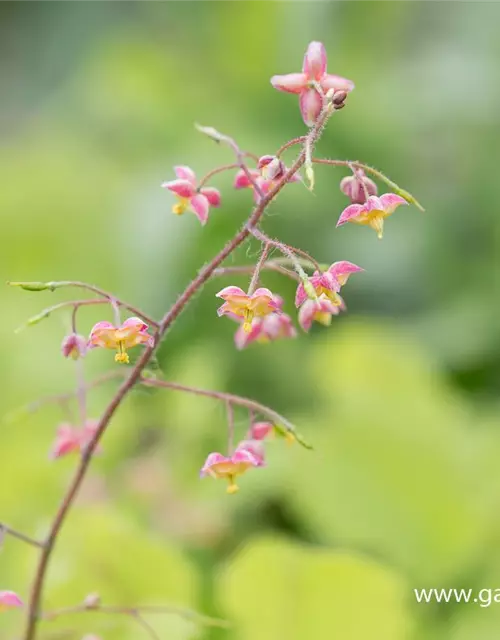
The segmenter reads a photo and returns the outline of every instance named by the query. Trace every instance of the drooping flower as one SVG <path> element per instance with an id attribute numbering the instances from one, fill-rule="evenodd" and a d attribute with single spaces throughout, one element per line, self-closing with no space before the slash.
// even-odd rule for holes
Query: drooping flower
<path id="1" fill-rule="evenodd" d="M 379 239 L 383 237 L 384 220 L 393 213 L 399 205 L 407 205 L 408 203 L 404 198 L 392 193 L 387 193 L 378 197 L 374 195 L 370 196 L 364 204 L 353 204 L 344 209 L 336 225 L 338 227 L 350 222 L 363 225 L 368 225 L 376 231 Z"/>
<path id="2" fill-rule="evenodd" d="M 85 355 L 87 350 L 87 343 L 86 339 L 82 336 L 76 333 L 72 333 L 64 338 L 61 345 L 61 350 L 64 357 L 66 358 L 70 357 L 75 360 Z"/>
<path id="3" fill-rule="evenodd" d="M 315 321 L 328 327 L 331 323 L 332 316 L 337 315 L 346 308 L 342 298 L 340 305 L 333 304 L 331 300 L 323 294 L 316 300 L 308 299 L 301 305 L 298 315 L 298 323 L 305 332 L 309 331 L 314 320 Z"/>
<path id="4" fill-rule="evenodd" d="M 50 459 L 56 459 L 75 452 L 83 453 L 93 437 L 98 426 L 98 422 L 94 420 L 87 420 L 83 428 L 76 427 L 68 423 L 63 423 L 58 427 L 55 440 L 51 450 Z"/>
<path id="5" fill-rule="evenodd" d="M 276 296 L 267 288 L 259 288 L 250 296 L 239 287 L 231 286 L 227 286 L 215 295 L 224 300 L 224 304 L 217 310 L 218 316 L 227 315 L 235 319 L 243 319 L 243 330 L 249 333 L 252 327 L 252 320 L 280 310 L 281 300 Z"/>
<path id="6" fill-rule="evenodd" d="M 273 87 L 281 91 L 298 94 L 300 110 L 305 124 L 309 127 L 313 126 L 322 109 L 322 97 L 317 88 L 319 86 L 322 92 L 326 94 L 330 90 L 348 93 L 354 89 L 354 83 L 348 79 L 335 75 L 327 74 L 327 57 L 324 45 L 319 42 L 311 42 L 306 51 L 303 64 L 302 73 L 294 73 L 283 75 L 276 75 L 271 78 L 271 83 Z"/>
<path id="7" fill-rule="evenodd" d="M 148 325 L 139 318 L 135 317 L 130 317 L 119 327 L 115 327 L 112 323 L 104 321 L 99 322 L 92 328 L 88 343 L 89 348 L 99 347 L 118 350 L 115 356 L 115 362 L 125 363 L 129 363 L 129 357 L 126 350 L 142 343 L 152 347 L 154 343 L 154 337 L 148 334 Z"/>
<path id="8" fill-rule="evenodd" d="M 374 181 L 367 177 L 362 169 L 356 168 L 354 171 L 353 175 L 344 177 L 340 183 L 340 189 L 350 200 L 352 204 L 364 204 L 369 196 L 377 195 L 378 191 L 377 186 Z"/>
<path id="9" fill-rule="evenodd" d="M 220 192 L 216 189 L 212 187 L 207 187 L 197 188 L 196 176 L 192 169 L 186 166 L 177 166 L 173 168 L 178 179 L 165 182 L 161 186 L 171 191 L 176 195 L 178 200 L 172 209 L 174 214 L 181 215 L 189 208 L 196 215 L 202 225 L 206 224 L 210 206 L 219 207 L 221 200 Z"/>
<path id="10" fill-rule="evenodd" d="M 211 453 L 207 458 L 200 472 L 201 478 L 209 475 L 214 478 L 223 478 L 228 480 L 229 484 L 227 492 L 231 494 L 237 492 L 239 488 L 235 481 L 237 476 L 241 475 L 251 468 L 260 466 L 259 459 L 247 450 L 243 449 L 234 452 L 232 456 L 227 457 L 219 453 Z"/>
<path id="11" fill-rule="evenodd" d="M 246 347 L 253 342 L 267 343 L 282 338 L 291 338 L 296 337 L 297 333 L 293 326 L 291 317 L 284 313 L 273 312 L 261 318 L 254 318 L 252 321 L 250 331 L 246 330 L 242 324 L 235 333 L 235 346 L 240 350 Z"/>
<path id="12" fill-rule="evenodd" d="M 362 268 L 348 261 L 340 261 L 332 264 L 325 272 L 321 273 L 317 271 L 308 279 L 318 297 L 322 295 L 326 296 L 334 305 L 341 305 L 342 300 L 338 294 L 341 288 L 347 281 L 350 275 L 364 270 Z M 298 286 L 296 293 L 295 302 L 296 307 L 300 307 L 309 297 L 302 281 Z"/>
<path id="13" fill-rule="evenodd" d="M 23 606 L 23 602 L 19 596 L 15 592 L 6 590 L 2 590 L 0 593 L 0 612 L 13 608 L 18 608 Z"/>

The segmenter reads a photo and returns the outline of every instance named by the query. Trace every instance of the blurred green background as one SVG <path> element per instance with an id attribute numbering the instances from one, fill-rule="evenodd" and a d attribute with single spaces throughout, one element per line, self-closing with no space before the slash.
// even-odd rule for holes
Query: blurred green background
<path id="1" fill-rule="evenodd" d="M 331 639 L 356 640 L 497 640 L 500 633 L 500 605 L 415 604 L 413 587 L 500 588 L 500 412 L 499 231 L 497 170 L 500 158 L 499 3 L 469 2 L 194 2 L 0 3 L 0 208 L 2 225 L 1 280 L 82 280 L 97 283 L 159 318 L 198 270 L 243 222 L 252 203 L 251 194 L 232 191 L 232 174 L 215 178 L 224 200 L 203 230 L 193 215 L 172 216 L 172 197 L 158 185 L 172 177 L 172 164 L 188 164 L 201 174 L 233 157 L 194 130 L 194 121 L 216 127 L 256 154 L 271 153 L 287 140 L 305 132 L 295 97 L 272 90 L 269 76 L 299 70 L 309 40 L 326 43 L 330 70 L 356 81 L 347 107 L 333 118 L 319 146 L 317 155 L 361 160 L 379 168 L 418 197 L 428 212 L 402 208 L 389 220 L 382 243 L 370 229 L 350 225 L 335 231 L 336 219 L 347 202 L 337 187 L 344 171 L 319 166 L 315 193 L 292 184 L 272 207 L 264 224 L 268 233 L 310 252 L 323 263 L 346 258 L 366 268 L 344 290 L 350 313 L 299 338 L 237 352 L 233 345 L 234 323 L 217 317 L 215 293 L 226 284 L 248 285 L 245 276 L 211 281 L 176 323 L 158 355 L 165 378 L 253 397 L 286 415 L 315 446 L 314 453 L 276 440 L 268 446 L 268 467 L 244 476 L 238 496 L 226 496 L 224 483 L 197 479 L 206 454 L 225 447 L 224 405 L 171 392 L 134 392 L 114 418 L 53 557 L 45 597 L 46 610 L 78 603 L 90 592 L 99 592 L 107 604 L 172 603 L 231 621 L 231 631 L 200 627 L 175 615 L 150 618 L 160 638 L 223 640 Z M 57 424 L 66 417 L 51 405 L 30 416 L 0 425 L 0 519 L 34 536 L 43 537 L 74 468 L 76 459 L 47 460 Z M 1 295 L 1 411 L 6 414 L 38 397 L 73 389 L 73 363 L 60 357 L 59 346 L 70 319 L 61 313 L 15 336 L 13 329 L 42 308 L 71 297 L 71 292 L 29 293 L 2 287 Z M 44 624 L 42 638 L 73 638 L 92 632 L 104 640 L 131 640 L 148 637 L 132 620 L 87 614 Z M 27 599 L 37 552 L 8 537 L 0 554 L 0 589 L 14 589 Z M 114 366 L 112 353 L 96 349 L 85 360 L 88 380 Z M 0 640 L 20 637 L 24 612 L 14 611 L 0 615 Z M 293 315 L 293 284 L 272 273 L 263 282 L 286 297 L 286 310 Z M 113 383 L 91 394 L 92 416 L 98 417 L 114 389 Z M 78 318 L 81 333 L 112 314 L 84 309 Z M 259 246 L 242 247 L 232 264 L 252 263 Z M 247 428 L 247 414 L 237 412 L 238 434 Z"/>

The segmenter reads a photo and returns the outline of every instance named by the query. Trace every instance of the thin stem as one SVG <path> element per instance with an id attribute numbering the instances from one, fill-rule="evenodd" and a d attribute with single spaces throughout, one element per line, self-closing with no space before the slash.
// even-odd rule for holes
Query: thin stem
<path id="1" fill-rule="evenodd" d="M 85 306 L 105 304 L 109 304 L 109 300 L 105 299 L 94 299 L 90 300 L 66 301 L 51 306 L 43 310 L 39 313 L 32 317 L 26 322 L 14 331 L 17 333 L 29 326 L 37 324 L 49 316 L 54 312 L 65 308 L 72 307 L 72 327 L 74 332 L 76 325 L 76 313 L 79 307 Z"/>
<path id="2" fill-rule="evenodd" d="M 35 636 L 44 582 L 50 559 L 60 531 L 83 482 L 94 452 L 102 436 L 114 414 L 128 393 L 140 379 L 142 372 L 172 325 L 192 298 L 203 286 L 227 257 L 249 237 L 251 230 L 258 224 L 268 205 L 279 194 L 291 177 L 304 165 L 305 155 L 303 150 L 292 166 L 258 203 L 244 226 L 207 265 L 202 268 L 196 277 L 186 288 L 163 318 L 157 330 L 157 338 L 153 346 L 147 346 L 127 378 L 119 388 L 102 415 L 94 434 L 81 457 L 78 466 L 66 492 L 62 499 L 53 521 L 37 566 L 28 606 L 28 620 L 23 640 L 33 640 Z M 322 111 L 315 125 L 307 136 L 316 141 L 334 109 L 327 108 Z M 228 139 L 236 154 L 239 164 L 244 164 L 243 154 L 233 139 Z M 255 408 L 255 404 L 247 405 L 248 408 Z M 281 422 L 282 417 L 275 413 Z"/>
<path id="3" fill-rule="evenodd" d="M 78 281 L 53 281 L 55 282 L 40 283 L 18 282 L 8 282 L 13 286 L 19 286 L 26 289 L 34 291 L 50 290 L 53 291 L 57 289 L 69 287 L 80 288 L 87 290 L 107 299 L 108 304 L 114 302 L 120 306 L 128 310 L 135 315 L 145 320 L 149 324 L 154 327 L 158 327 L 159 323 L 136 307 L 127 303 L 102 289 L 94 285 Z M 66 305 L 73 303 L 66 303 Z M 98 302 L 93 303 L 98 304 Z"/>
<path id="4" fill-rule="evenodd" d="M 149 386 L 169 389 L 211 398 L 238 406 L 244 407 L 256 413 L 262 414 L 266 416 L 276 423 L 283 426 L 285 430 L 294 436 L 298 442 L 307 448 L 311 448 L 296 431 L 294 425 L 283 416 L 269 407 L 253 400 L 243 397 L 228 393 L 197 388 L 174 382 L 146 378 L 142 378 L 141 381 L 145 386 Z"/>
<path id="5" fill-rule="evenodd" d="M 259 260 L 256 265 L 250 282 L 247 294 L 250 296 L 254 293 L 258 285 L 261 270 L 266 260 L 269 250 L 270 244 L 267 240 L 264 244 Z"/>
<path id="6" fill-rule="evenodd" d="M 229 627 L 229 623 L 224 620 L 203 615 L 195 611 L 178 607 L 167 605 L 142 605 L 136 606 L 98 605 L 89 607 L 84 604 L 78 605 L 45 612 L 41 615 L 41 619 L 49 622 L 64 616 L 85 613 L 98 613 L 112 615 L 176 615 L 182 618 L 199 624 L 205 626 L 225 628 Z"/>
<path id="7" fill-rule="evenodd" d="M 44 546 L 43 542 L 37 540 L 23 533 L 16 530 L 2 522 L 0 522 L 0 534 L 7 534 L 34 547 L 41 548 Z"/>
<path id="8" fill-rule="evenodd" d="M 241 265 L 237 266 L 223 267 L 216 269 L 213 275 L 216 276 L 221 276 L 233 274 L 250 274 L 254 272 L 254 269 L 253 265 Z M 276 263 L 273 261 L 269 261 L 262 265 L 262 270 L 268 270 L 278 272 L 298 282 L 301 281 L 299 276 L 294 272 L 287 269 L 281 265 Z"/>
<path id="9" fill-rule="evenodd" d="M 227 417 L 228 427 L 228 456 L 232 455 L 234 448 L 234 411 L 231 402 L 227 401 L 226 404 Z"/>
<path id="10" fill-rule="evenodd" d="M 77 382 L 76 389 L 76 393 L 78 401 L 78 405 L 80 414 L 80 426 L 84 428 L 87 420 L 86 386 L 84 372 L 84 364 L 82 358 L 78 358 L 75 363 L 76 375 Z"/>
<path id="11" fill-rule="evenodd" d="M 305 272 L 295 254 L 296 249 L 289 246 L 277 240 L 272 239 L 255 227 L 252 231 L 252 233 L 256 238 L 273 246 L 279 249 L 283 255 L 289 259 L 297 272 L 301 281 L 307 280 L 308 276 Z M 316 266 L 317 263 L 311 259 Z"/>
<path id="12" fill-rule="evenodd" d="M 420 211 L 424 212 L 425 210 L 412 194 L 402 188 L 380 171 L 368 165 L 357 161 L 343 160 L 334 160 L 322 158 L 312 158 L 312 162 L 318 164 L 324 164 L 334 166 L 344 166 L 351 167 L 351 165 L 364 171 L 371 174 L 386 184 L 397 194 L 404 198 L 410 203 L 415 205 Z"/>
<path id="13" fill-rule="evenodd" d="M 210 171 L 199 181 L 198 185 L 198 189 L 204 186 L 209 180 L 209 179 L 218 174 L 229 170 L 236 169 L 240 168 L 240 165 L 236 163 L 231 163 L 233 164 L 228 164 L 215 168 Z"/>
<path id="14" fill-rule="evenodd" d="M 276 157 L 280 157 L 284 151 L 291 147 L 295 145 L 302 144 L 307 138 L 307 136 L 300 136 L 289 141 L 280 147 L 276 153 Z"/>
<path id="15" fill-rule="evenodd" d="M 160 637 L 151 625 L 137 612 L 130 612 L 130 616 L 137 621 L 138 624 L 144 628 L 150 637 L 154 640 L 161 640 Z"/>

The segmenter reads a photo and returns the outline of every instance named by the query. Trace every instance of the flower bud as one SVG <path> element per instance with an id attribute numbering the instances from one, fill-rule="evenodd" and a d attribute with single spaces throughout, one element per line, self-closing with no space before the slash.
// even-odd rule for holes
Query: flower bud
<path id="1" fill-rule="evenodd" d="M 85 609 L 96 609 L 100 607 L 101 601 L 100 595 L 97 593 L 89 593 L 85 598 L 83 602 L 83 605 Z"/>
<path id="2" fill-rule="evenodd" d="M 347 97 L 347 92 L 341 90 L 334 93 L 332 100 L 332 102 L 335 106 L 336 111 L 337 110 L 343 108 L 345 105 L 345 101 Z"/>
<path id="3" fill-rule="evenodd" d="M 286 170 L 284 163 L 280 159 L 275 156 L 269 155 L 265 155 L 260 158 L 257 165 L 261 171 L 261 175 L 266 179 L 273 180 L 277 180 L 283 177 Z"/>
<path id="4" fill-rule="evenodd" d="M 377 195 L 378 191 L 376 184 L 371 179 L 367 177 L 362 169 L 356 169 L 354 175 L 345 177 L 341 180 L 340 187 L 341 191 L 349 198 L 352 204 L 363 204 L 367 201 L 367 196 Z"/>
<path id="5" fill-rule="evenodd" d="M 85 356 L 87 349 L 87 343 L 84 337 L 78 334 L 74 333 L 69 335 L 64 338 L 61 347 L 62 354 L 66 358 L 70 357 L 75 360 L 81 357 Z"/>

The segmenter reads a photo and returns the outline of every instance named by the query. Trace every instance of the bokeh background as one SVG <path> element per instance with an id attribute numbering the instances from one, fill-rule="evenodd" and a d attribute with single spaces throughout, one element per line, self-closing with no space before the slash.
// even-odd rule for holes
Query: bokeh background
<path id="1" fill-rule="evenodd" d="M 189 164 L 200 174 L 232 160 L 230 153 L 194 131 L 194 121 L 214 126 L 257 154 L 271 153 L 287 140 L 304 132 L 295 97 L 272 90 L 269 76 L 299 70 L 307 42 L 320 39 L 327 45 L 330 71 L 353 79 L 357 86 L 344 110 L 334 117 L 319 146 L 318 155 L 361 160 L 378 167 L 418 197 L 428 211 L 401 208 L 389 221 L 382 243 L 370 229 L 349 225 L 336 231 L 335 223 L 346 202 L 338 187 L 343 170 L 319 167 L 315 192 L 292 184 L 272 207 L 264 224 L 268 233 L 313 253 L 322 263 L 346 258 L 367 269 L 344 288 L 350 313 L 297 339 L 235 351 L 231 321 L 217 318 L 215 292 L 229 283 L 247 286 L 246 276 L 210 282 L 176 323 L 158 356 L 165 378 L 252 397 L 284 413 L 315 446 L 313 453 L 277 440 L 268 445 L 268 467 L 243 477 L 238 495 L 226 496 L 224 483 L 197 479 L 206 453 L 226 446 L 225 409 L 214 401 L 170 392 L 133 392 L 113 421 L 53 557 L 44 601 L 46 610 L 79 603 L 87 593 L 99 592 L 106 604 L 173 604 L 231 621 L 231 630 L 208 628 L 173 614 L 149 618 L 160 638 L 223 640 L 338 638 L 344 640 L 497 640 L 500 632 L 500 604 L 415 604 L 414 587 L 500 588 L 500 331 L 498 294 L 500 259 L 498 192 L 500 85 L 499 3 L 471 2 L 199 2 L 0 3 L 0 150 L 1 280 L 77 279 L 97 283 L 159 318 L 198 270 L 242 224 L 251 206 L 251 194 L 232 191 L 232 174 L 215 178 L 225 201 L 203 230 L 193 215 L 172 216 L 172 197 L 158 186 L 172 176 L 172 164 Z M 47 460 L 57 424 L 66 418 L 57 405 L 31 413 L 16 410 L 35 398 L 74 389 L 73 364 L 60 357 L 59 346 L 70 322 L 62 313 L 16 335 L 14 329 L 43 308 L 72 296 L 70 291 L 31 293 L 1 287 L 0 359 L 1 363 L 0 520 L 38 537 L 44 535 L 74 468 L 76 459 Z M 134 640 L 148 636 L 132 620 L 87 614 L 44 623 L 42 637 L 78 639 L 91 631 L 104 640 Z M 28 596 L 37 552 L 8 537 L 0 554 L 0 587 Z M 110 352 L 94 351 L 85 359 L 87 380 L 115 366 Z M 19 638 L 24 614 L 15 610 L 0 615 L 0 639 Z M 272 273 L 263 282 L 286 297 L 286 310 L 293 314 L 293 284 Z M 91 394 L 90 409 L 97 418 L 114 390 L 113 382 Z M 112 313 L 85 309 L 78 318 L 81 333 Z M 255 262 L 258 246 L 250 243 L 229 264 Z M 238 434 L 246 432 L 248 415 L 236 413 Z"/>

